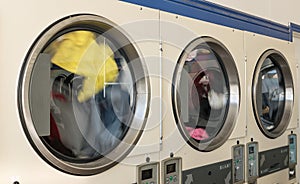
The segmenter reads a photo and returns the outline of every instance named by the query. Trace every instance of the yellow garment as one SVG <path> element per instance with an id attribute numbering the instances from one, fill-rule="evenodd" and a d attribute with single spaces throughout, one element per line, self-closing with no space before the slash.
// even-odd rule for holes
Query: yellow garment
<path id="1" fill-rule="evenodd" d="M 109 46 L 105 44 L 97 44 L 93 33 L 88 31 L 76 31 L 65 34 L 58 43 L 53 43 L 52 47 L 55 51 L 51 62 L 70 72 L 79 75 L 84 76 L 83 86 L 77 97 L 79 102 L 83 102 L 90 98 L 104 88 L 104 82 L 112 82 L 116 80 L 118 74 L 118 70 L 117 65 L 114 59 L 113 52 Z"/>

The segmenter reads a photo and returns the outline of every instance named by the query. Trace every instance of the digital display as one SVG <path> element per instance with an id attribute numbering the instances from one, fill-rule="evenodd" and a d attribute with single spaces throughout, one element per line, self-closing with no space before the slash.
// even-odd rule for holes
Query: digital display
<path id="1" fill-rule="evenodd" d="M 292 138 L 290 138 L 290 144 L 294 144 L 294 139 Z"/>
<path id="2" fill-rule="evenodd" d="M 176 172 L 176 164 L 174 163 L 172 164 L 167 165 L 166 169 L 168 170 L 166 171 L 168 175 L 170 173 Z"/>
<path id="3" fill-rule="evenodd" d="M 147 169 L 149 170 L 143 170 L 142 173 L 142 180 L 152 179 L 150 178 L 152 178 L 152 174 L 153 170 L 151 169 Z"/>
<path id="4" fill-rule="evenodd" d="M 250 146 L 252 147 L 249 147 L 249 154 L 253 154 L 254 152 L 254 147 Z"/>
<path id="5" fill-rule="evenodd" d="M 241 154 L 241 148 L 236 148 L 235 151 L 235 156 L 240 156 Z"/>

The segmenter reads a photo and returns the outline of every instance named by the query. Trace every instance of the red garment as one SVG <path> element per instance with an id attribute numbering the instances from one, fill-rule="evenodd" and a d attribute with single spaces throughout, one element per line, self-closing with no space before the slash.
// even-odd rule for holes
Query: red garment
<path id="1" fill-rule="evenodd" d="M 57 125 L 54 118 L 53 117 L 51 112 L 50 115 L 50 135 L 49 137 L 51 141 L 56 141 L 60 142 L 60 137 Z M 55 98 L 65 102 L 66 100 L 65 96 L 62 94 L 58 93 L 54 93 L 52 92 L 51 94 L 52 98 Z"/>
<path id="2" fill-rule="evenodd" d="M 60 137 L 58 129 L 55 121 L 51 113 L 50 114 L 50 140 L 53 141 L 59 141 L 60 143 Z"/>

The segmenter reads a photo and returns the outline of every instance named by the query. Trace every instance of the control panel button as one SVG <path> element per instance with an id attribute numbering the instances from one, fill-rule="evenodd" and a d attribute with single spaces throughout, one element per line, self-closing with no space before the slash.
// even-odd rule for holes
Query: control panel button
<path id="1" fill-rule="evenodd" d="M 176 182 L 177 182 L 177 176 L 175 174 L 173 177 L 173 181 Z"/>

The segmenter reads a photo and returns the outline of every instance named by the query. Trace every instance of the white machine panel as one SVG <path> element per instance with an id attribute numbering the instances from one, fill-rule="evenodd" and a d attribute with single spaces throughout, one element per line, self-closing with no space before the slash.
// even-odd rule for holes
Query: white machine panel
<path id="1" fill-rule="evenodd" d="M 299 98 L 295 94 L 298 87 L 297 80 L 297 65 L 295 58 L 294 43 L 256 34 L 245 32 L 244 35 L 245 40 L 246 68 L 246 72 L 247 76 L 253 76 L 246 78 L 247 92 L 247 110 L 249 108 L 247 122 L 247 139 L 250 140 L 252 138 L 259 143 L 259 150 L 262 160 L 258 163 L 262 164 L 260 177 L 256 180 L 258 184 L 266 184 L 295 182 L 296 179 L 289 180 L 288 170 L 284 161 L 280 162 L 269 159 L 263 159 L 267 155 L 274 155 L 281 157 L 285 160 L 286 155 L 279 152 L 285 151 L 287 146 L 287 137 L 292 131 L 295 132 L 298 126 L 298 120 L 299 114 L 298 109 L 298 103 Z"/>
<path id="2" fill-rule="evenodd" d="M 231 164 L 232 152 L 231 147 L 239 141 L 243 145 L 246 134 L 246 119 L 245 70 L 245 60 L 243 47 L 244 43 L 243 32 L 229 28 L 212 24 L 189 18 L 176 15 L 170 13 L 160 12 L 161 38 L 162 42 L 163 76 L 164 76 L 162 92 L 165 105 L 163 111 L 163 134 L 161 158 L 166 158 L 172 152 L 183 160 L 182 169 L 184 174 L 181 182 L 187 182 L 191 181 L 193 177 L 195 182 L 201 181 L 201 176 L 206 177 L 207 181 L 214 176 L 214 181 L 221 181 L 227 184 L 231 179 L 232 168 Z M 219 166 L 223 166 L 222 175 L 217 175 Z M 208 168 L 212 170 L 211 176 L 204 172 Z"/>
<path id="3" fill-rule="evenodd" d="M 144 162 L 146 156 L 159 161 L 160 117 L 156 115 L 160 112 L 159 95 L 159 81 L 156 77 L 159 73 L 159 11 L 114 0 L 110 1 L 101 1 L 93 0 L 88 2 L 78 1 L 72 3 L 68 1 L 50 2 L 47 6 L 39 1 L 31 0 L 26 2 L 11 1 L 7 2 L 0 2 L 1 20 L 0 46 L 1 50 L 0 61 L 7 70 L 3 70 L 0 75 L 3 79 L 9 77 L 9 82 L 4 81 L 5 90 L 1 90 L 1 107 L 5 107 L 1 113 L 1 120 L 7 128 L 0 135 L 1 140 L 5 140 L 2 145 L 6 149 L 1 149 L 0 183 L 9 183 L 18 182 L 22 184 L 32 184 L 41 183 L 39 178 L 43 178 L 45 184 L 56 183 L 71 183 L 76 184 L 104 182 L 127 183 L 136 183 L 136 166 Z M 12 14 L 8 9 L 14 9 L 14 15 L 19 17 L 17 21 L 11 22 Z M 22 33 L 16 34 L 19 29 Z"/>

